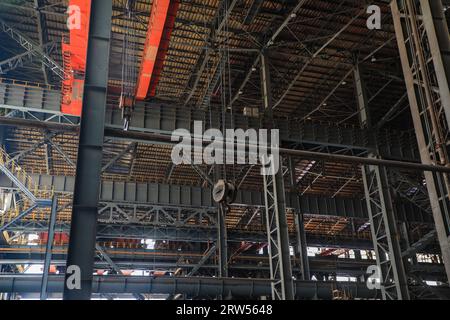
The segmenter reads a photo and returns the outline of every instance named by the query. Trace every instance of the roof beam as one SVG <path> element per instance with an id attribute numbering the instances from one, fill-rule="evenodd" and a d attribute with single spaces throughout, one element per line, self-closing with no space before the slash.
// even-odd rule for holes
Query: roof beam
<path id="1" fill-rule="evenodd" d="M 33 61 L 39 51 L 51 51 L 55 44 L 53 41 L 42 46 L 38 46 L 29 51 L 22 53 L 18 54 L 15 56 L 2 61 L 0 61 L 0 74 L 4 74 L 17 68 L 25 65 L 25 63 Z"/>
<path id="2" fill-rule="evenodd" d="M 259 12 L 261 8 L 261 6 L 264 1 L 265 0 L 253 0 L 251 5 L 244 20 L 244 24 L 246 25 L 250 25 Z"/>
<path id="3" fill-rule="evenodd" d="M 116 155 L 106 164 L 102 167 L 101 171 L 104 172 L 110 167 L 113 165 L 121 158 L 126 154 L 133 150 L 136 146 L 137 143 L 136 142 L 132 142 L 124 149 Z"/>
<path id="4" fill-rule="evenodd" d="M 187 105 L 194 95 L 199 84 L 204 71 L 210 61 L 212 48 L 213 44 L 216 40 L 218 35 L 228 20 L 231 13 L 237 3 L 237 0 L 223 0 L 219 5 L 212 23 L 210 29 L 207 39 L 205 39 L 206 47 L 200 55 L 195 67 L 194 68 L 192 73 L 195 77 L 188 80 L 188 85 L 193 82 L 192 88 L 188 88 L 190 92 L 183 105 Z M 205 96 L 199 100 L 205 104 L 206 104 L 208 99 L 207 95 L 210 95 L 217 81 L 219 80 L 217 74 L 220 74 L 221 65 L 220 62 L 207 91 L 206 91 Z M 223 16 L 221 13 L 224 11 Z"/>
<path id="5" fill-rule="evenodd" d="M 243 80 L 239 88 L 234 95 L 228 107 L 230 107 L 238 99 L 247 83 L 250 79 L 252 74 L 257 70 L 257 66 L 260 61 L 261 54 L 271 46 L 282 31 L 286 28 L 290 21 L 296 17 L 298 12 L 308 0 L 299 0 L 297 4 L 284 19 L 280 26 L 277 28 L 270 38 L 270 39 L 265 42 L 260 50 L 246 75 Z"/>
<path id="6" fill-rule="evenodd" d="M 330 44 L 335 40 L 350 26 L 363 14 L 366 12 L 366 8 L 362 9 L 354 16 L 338 31 L 327 41 L 317 50 L 312 54 L 310 59 L 306 62 L 286 88 L 283 93 L 274 104 L 272 108 L 276 108 L 284 99 L 298 80 L 303 74 L 306 69 L 315 58 Z"/>
<path id="7" fill-rule="evenodd" d="M 35 54 L 41 57 L 43 62 L 48 68 L 62 79 L 64 79 L 64 68 L 55 61 L 34 43 L 25 36 L 15 29 L 7 24 L 4 20 L 0 19 L 0 30 L 4 32 L 11 38 L 27 50 L 35 52 Z"/>
<path id="8" fill-rule="evenodd" d="M 34 5 L 36 9 L 37 28 L 38 32 L 39 43 L 41 47 L 45 45 L 48 41 L 48 35 L 45 15 L 41 12 L 41 8 L 45 6 L 45 1 L 43 0 L 34 0 Z M 50 79 L 50 76 L 47 71 L 45 64 L 42 61 L 42 65 L 41 65 L 45 83 L 48 84 Z"/>

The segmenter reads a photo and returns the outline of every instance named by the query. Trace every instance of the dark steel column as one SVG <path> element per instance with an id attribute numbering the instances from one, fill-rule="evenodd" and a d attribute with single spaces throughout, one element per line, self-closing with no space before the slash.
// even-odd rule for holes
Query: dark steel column
<path id="1" fill-rule="evenodd" d="M 48 230 L 48 234 L 45 255 L 42 282 L 40 300 L 47 300 L 47 294 L 48 278 L 50 267 L 52 254 L 53 242 L 54 240 L 55 226 L 57 214 L 57 209 L 58 201 L 56 196 L 53 196 L 51 208 L 50 218 Z"/>
<path id="2" fill-rule="evenodd" d="M 0 129 L 0 147 L 3 148 L 4 148 L 6 136 L 6 126 L 1 126 Z"/>
<path id="3" fill-rule="evenodd" d="M 296 236 L 296 244 L 294 250 L 296 257 L 299 261 L 299 265 L 301 272 L 302 276 L 301 280 L 310 280 L 310 273 L 308 257 L 307 251 L 306 234 L 304 227 L 304 219 L 300 204 L 300 197 L 296 189 L 295 163 L 291 157 L 289 157 L 288 161 L 290 177 L 291 191 L 295 199 L 295 204 L 296 206 L 294 214 L 294 221 Z"/>
<path id="4" fill-rule="evenodd" d="M 90 300 L 92 287 L 92 276 L 95 248 L 98 205 L 103 143 L 109 60 L 111 34 L 112 0 L 103 0 L 101 1 L 92 1 L 88 47 L 86 74 L 81 121 L 77 168 L 75 183 L 70 238 L 68 253 L 67 266 L 79 266 L 81 273 L 81 288 L 70 290 L 67 286 L 67 280 L 72 275 L 67 273 L 63 296 L 65 300 Z"/>
<path id="5" fill-rule="evenodd" d="M 218 260 L 219 268 L 219 277 L 228 277 L 228 255 L 227 232 L 225 218 L 225 209 L 223 205 L 219 203 L 218 208 L 218 219 L 217 226 L 218 230 L 217 243 L 217 247 L 219 251 L 219 262 Z"/>

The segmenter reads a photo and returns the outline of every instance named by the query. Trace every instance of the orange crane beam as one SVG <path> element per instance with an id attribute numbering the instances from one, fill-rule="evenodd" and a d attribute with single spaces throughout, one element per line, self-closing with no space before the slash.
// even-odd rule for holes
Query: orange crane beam
<path id="1" fill-rule="evenodd" d="M 66 77 L 63 81 L 62 86 L 62 95 L 61 110 L 63 113 L 77 116 L 81 116 L 84 82 L 84 76 L 86 68 L 87 50 L 91 5 L 91 0 L 70 0 L 68 9 L 69 18 L 68 27 L 70 24 L 70 32 L 69 39 L 63 39 L 62 44 L 63 61 Z"/>
<path id="2" fill-rule="evenodd" d="M 136 96 L 136 100 L 144 100 L 150 92 L 150 95 L 154 95 L 155 91 L 166 55 L 170 38 L 179 4 L 179 0 L 154 0 L 152 6 L 151 12 L 149 20 L 146 38 L 140 69 L 137 81 Z"/>

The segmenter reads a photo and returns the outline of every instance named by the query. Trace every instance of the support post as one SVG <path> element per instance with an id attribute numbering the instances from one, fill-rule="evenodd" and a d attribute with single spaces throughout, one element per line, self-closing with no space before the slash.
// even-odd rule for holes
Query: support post
<path id="1" fill-rule="evenodd" d="M 388 181 L 386 168 L 381 166 L 362 165 L 362 173 L 365 196 L 368 212 L 372 239 L 377 261 L 378 273 L 381 283 L 381 291 L 383 300 L 409 300 L 409 295 L 406 276 L 404 268 L 396 223 L 395 215 L 391 196 L 391 192 Z M 357 61 L 354 70 L 355 89 L 357 98 L 361 127 L 371 128 L 370 114 L 365 91 L 365 86 L 360 67 Z M 368 156 L 372 158 L 376 158 L 380 155 L 376 153 Z"/>
<path id="2" fill-rule="evenodd" d="M 447 139 L 450 125 L 450 104 L 448 80 L 449 61 L 448 56 L 443 56 L 441 52 L 449 49 L 448 29 L 445 20 L 439 22 L 437 18 L 442 17 L 443 12 L 437 14 L 436 7 L 443 11 L 441 1 L 422 1 L 417 2 L 392 0 L 391 7 L 395 30 L 406 87 L 422 164 L 449 166 Z M 447 277 L 450 281 L 450 216 L 449 183 L 448 174 L 425 172 L 426 187 L 428 191 L 437 233 Z M 432 88 L 438 88 L 437 92 Z"/>
<path id="3" fill-rule="evenodd" d="M 98 206 L 103 143 L 108 77 L 110 44 L 111 36 L 112 0 L 105 0 L 101 1 L 92 1 L 88 44 L 87 63 L 81 120 L 79 145 L 72 214 L 70 237 L 67 262 L 67 267 L 73 266 L 80 271 L 81 286 L 73 288 L 67 285 L 76 274 L 66 273 L 63 299 L 68 300 L 87 300 L 91 298 L 92 284 L 92 277 L 95 249 Z"/>
<path id="4" fill-rule="evenodd" d="M 286 208 L 285 191 L 283 173 L 281 168 L 275 172 L 273 165 L 270 174 L 266 173 L 263 177 L 264 187 L 266 224 L 268 240 L 268 248 L 272 286 L 272 300 L 294 300 L 294 291 L 290 256 L 289 237 L 286 213 Z M 261 72 L 264 115 L 269 125 L 269 129 L 273 129 L 273 103 L 270 80 L 270 75 L 268 58 L 264 52 L 261 56 Z M 279 158 L 280 167 L 283 162 Z M 274 142 L 270 141 L 271 146 Z"/>
<path id="5" fill-rule="evenodd" d="M 47 300 L 47 295 L 48 279 L 50 268 L 52 253 L 53 243 L 54 239 L 55 227 L 56 220 L 58 208 L 57 209 L 58 202 L 57 198 L 54 194 L 52 201 L 50 216 L 48 231 L 47 241 L 44 262 L 43 273 L 41 289 L 40 300 Z"/>
<path id="6" fill-rule="evenodd" d="M 297 193 L 295 188 L 296 184 L 295 167 L 295 163 L 290 156 L 288 159 L 290 178 L 291 191 L 293 194 L 296 207 L 294 214 L 294 222 L 296 238 L 296 246 L 294 251 L 297 259 L 298 259 L 301 273 L 301 280 L 310 280 L 310 273 L 308 257 L 307 251 L 306 234 L 304 227 L 304 219 L 300 204 L 300 197 Z"/>
<path id="7" fill-rule="evenodd" d="M 226 225 L 225 218 L 225 209 L 223 204 L 218 204 L 218 221 L 217 226 L 218 230 L 217 239 L 217 245 L 219 253 L 218 257 L 219 271 L 219 277 L 224 278 L 228 277 L 228 246 Z"/>

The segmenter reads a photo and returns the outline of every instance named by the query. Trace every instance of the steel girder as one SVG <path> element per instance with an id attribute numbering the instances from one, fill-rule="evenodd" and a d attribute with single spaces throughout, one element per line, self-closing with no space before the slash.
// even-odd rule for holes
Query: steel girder
<path id="1" fill-rule="evenodd" d="M 209 278 L 195 277 L 175 277 L 159 278 L 132 276 L 93 276 L 92 292 L 97 293 L 162 293 L 166 294 L 181 293 L 193 297 L 216 297 L 221 295 L 236 298 L 257 298 L 270 295 L 271 289 L 271 281 L 266 279 Z M 295 298 L 308 298 L 331 299 L 333 290 L 337 289 L 347 291 L 353 298 L 372 299 L 379 298 L 379 292 L 375 290 L 369 290 L 364 283 L 301 281 L 295 281 Z M 0 275 L 0 292 L 8 292 L 27 293 L 40 291 L 41 276 Z M 63 286 L 63 276 L 49 276 L 48 293 L 61 293 Z"/>
<path id="2" fill-rule="evenodd" d="M 170 269 L 180 268 L 186 271 L 186 276 L 206 274 L 198 270 L 216 271 L 218 266 L 214 259 L 216 247 L 212 246 L 204 252 L 198 251 L 177 251 L 153 250 L 138 248 L 125 248 L 117 247 L 113 249 L 109 248 L 103 250 L 109 257 L 110 262 L 97 255 L 95 262 L 95 268 L 101 270 L 110 269 L 113 263 L 115 270 L 127 270 L 131 269 L 144 270 L 149 270 L 161 268 Z M 358 277 L 365 276 L 367 268 L 375 263 L 374 259 L 363 260 L 358 258 L 339 258 L 335 256 L 327 257 L 310 257 L 311 273 L 352 277 Z M 8 246 L 0 247 L 0 265 L 25 265 L 29 264 L 36 265 L 44 264 L 45 246 Z M 232 276 L 237 277 L 242 272 L 248 272 L 250 277 L 257 278 L 266 278 L 269 274 L 268 256 L 250 253 L 239 257 L 230 264 L 229 269 Z M 419 263 L 414 266 L 414 272 L 427 281 L 442 281 L 445 277 L 445 270 L 442 264 Z M 66 246 L 55 246 L 51 264 L 62 267 L 66 266 Z M 294 267 L 293 269 L 296 273 L 300 273 L 300 268 Z"/>
<path id="3" fill-rule="evenodd" d="M 153 205 L 171 207 L 178 206 L 187 208 L 215 210 L 212 198 L 212 190 L 208 188 L 151 183 L 145 183 L 102 181 L 100 188 L 100 202 L 123 204 L 125 209 L 135 206 L 149 208 Z M 297 211 L 301 210 L 304 214 L 337 216 L 368 220 L 368 215 L 364 200 L 359 198 L 345 198 L 339 197 L 331 198 L 309 195 L 304 195 L 299 198 L 291 193 L 286 193 L 287 208 Z M 74 177 L 42 175 L 31 175 L 32 180 L 42 189 L 52 187 L 57 194 L 69 196 L 74 192 Z M 396 210 L 397 220 L 429 224 L 433 222 L 432 218 L 415 205 L 407 201 L 396 201 L 394 205 Z M 263 208 L 264 204 L 264 196 L 261 191 L 239 190 L 235 202 L 236 206 L 250 206 Z M 14 190 L 15 188 L 12 182 L 4 176 L 0 176 L 0 188 Z"/>
<path id="4" fill-rule="evenodd" d="M 4 21 L 0 18 L 0 30 L 4 32 L 29 52 L 33 52 L 33 54 L 38 56 L 42 59 L 42 63 L 46 66 L 59 77 L 63 80 L 65 76 L 63 68 L 48 55 L 37 45 L 30 40 L 25 36 L 10 26 Z"/>
<path id="5" fill-rule="evenodd" d="M 28 62 L 33 62 L 37 51 L 43 51 L 50 52 L 54 50 L 55 44 L 54 42 L 49 42 L 44 45 L 34 48 L 30 51 L 26 51 L 26 52 L 15 55 L 15 56 L 2 61 L 0 61 L 0 74 L 4 74 L 17 68 L 24 66 Z M 45 64 L 42 65 L 45 67 Z"/>
<path id="6" fill-rule="evenodd" d="M 385 158 L 409 161 L 415 161 L 419 158 L 414 135 L 409 132 L 398 132 L 391 130 L 381 130 L 375 138 L 369 131 L 354 127 L 348 127 L 326 123 L 280 119 L 274 119 L 274 128 L 279 128 L 282 145 L 291 146 L 300 146 L 305 149 L 311 149 L 319 146 L 329 153 L 347 151 L 347 154 L 359 155 L 366 154 L 375 147 L 375 140 L 379 140 L 380 152 Z M 77 124 L 80 119 L 60 112 L 61 96 L 59 91 L 48 88 L 26 86 L 0 81 L 0 109 L 17 110 L 21 118 L 56 123 Z M 193 130 L 193 121 L 202 121 L 208 124 L 209 114 L 204 111 L 180 106 L 161 103 L 154 103 L 138 102 L 135 107 L 135 112 L 141 116 L 132 118 L 130 124 L 130 130 L 142 132 L 157 132 L 170 134 L 174 130 L 180 128 Z M 234 113 L 233 120 L 228 113 L 226 119 L 227 123 L 234 123 L 236 127 L 244 129 L 253 128 L 258 129 L 261 125 L 257 119 Z M 107 127 L 122 128 L 122 120 L 120 110 L 112 107 L 107 110 L 105 123 Z M 217 113 L 213 111 L 212 117 L 220 117 Z"/>
<path id="7" fill-rule="evenodd" d="M 46 4 L 44 0 L 34 0 L 34 5 L 36 9 L 36 13 L 37 25 L 39 41 L 40 46 L 44 46 L 48 41 L 49 40 L 47 28 L 46 16 L 41 11 Z M 42 63 L 42 69 L 45 83 L 48 84 L 50 79 L 49 80 L 49 75 L 46 68 L 45 63 Z"/>
<path id="8" fill-rule="evenodd" d="M 262 38 L 258 42 L 263 44 L 260 49 L 249 69 L 246 73 L 237 91 L 234 93 L 229 105 L 227 107 L 232 106 L 239 98 L 245 87 L 250 80 L 253 73 L 257 68 L 261 60 L 261 56 L 269 47 L 275 43 L 275 41 L 282 32 L 296 16 L 297 14 L 307 2 L 307 0 L 298 0 L 295 6 L 292 10 L 287 13 L 282 22 L 274 32 L 267 38 L 266 35 L 262 35 Z"/>
<path id="9" fill-rule="evenodd" d="M 207 242 L 216 241 L 217 237 L 217 228 L 201 227 L 194 226 L 190 227 L 156 226 L 149 226 L 126 224 L 108 224 L 98 223 L 97 230 L 97 237 L 102 238 L 125 239 L 148 239 L 187 242 Z M 310 246 L 333 248 L 359 249 L 372 250 L 372 244 L 370 240 L 354 237 L 345 237 L 341 238 L 316 235 L 307 235 L 307 241 Z M 228 242 L 267 242 L 267 237 L 265 232 L 260 231 L 236 230 L 228 229 Z M 19 232 L 39 233 L 48 231 L 48 221 L 29 221 L 23 220 L 15 223 L 9 230 Z M 65 222 L 57 222 L 56 229 L 66 233 L 70 230 L 70 225 Z M 291 245 L 296 244 L 293 241 Z"/>
<path id="10" fill-rule="evenodd" d="M 144 204 L 104 202 L 100 201 L 98 212 L 98 222 L 106 224 L 129 224 L 153 226 L 191 227 L 200 228 L 212 228 L 217 224 L 216 211 L 215 209 L 173 206 L 167 206 Z"/>

